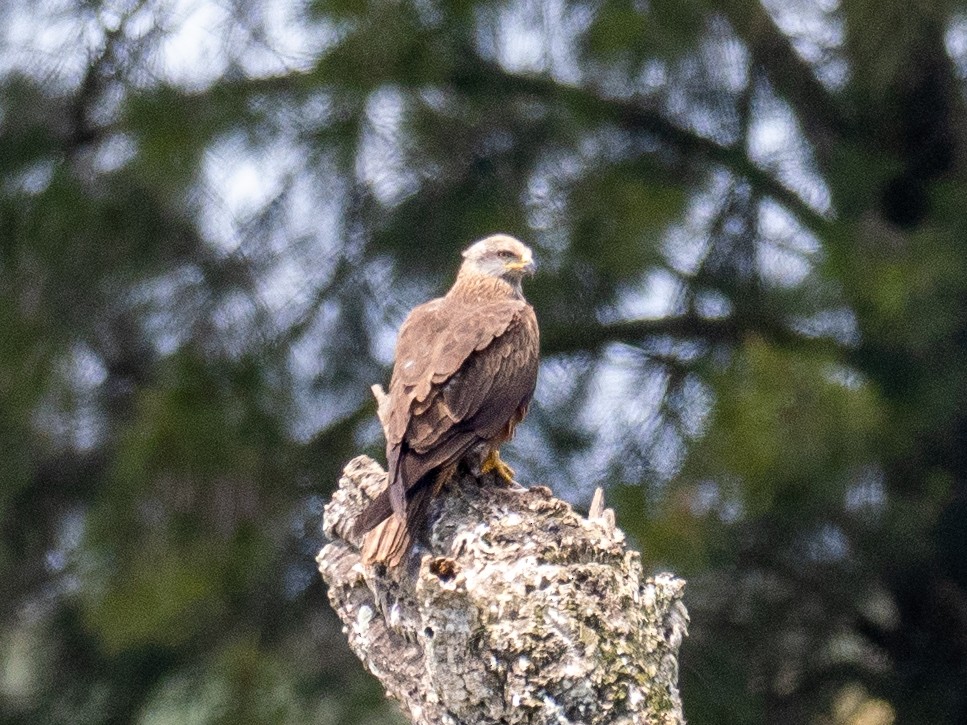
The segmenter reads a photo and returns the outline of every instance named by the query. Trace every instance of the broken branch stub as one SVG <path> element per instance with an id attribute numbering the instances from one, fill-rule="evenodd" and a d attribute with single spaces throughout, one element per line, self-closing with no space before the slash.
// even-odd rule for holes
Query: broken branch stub
<path id="1" fill-rule="evenodd" d="M 467 474 L 451 483 L 433 505 L 426 539 L 396 570 L 361 565 L 358 542 L 350 534 L 354 519 L 385 484 L 387 474 L 372 460 L 362 455 L 347 464 L 337 492 L 325 510 L 324 529 L 331 541 L 316 558 L 332 603 L 343 622 L 350 646 L 414 723 L 466 725 L 490 723 L 569 723 L 623 725 L 646 723 L 668 725 L 684 723 L 677 683 L 679 646 L 689 619 L 681 600 L 685 582 L 668 574 L 644 578 L 638 553 L 624 548 L 624 534 L 614 526 L 614 515 L 596 495 L 591 518 L 583 518 L 541 486 L 529 490 L 500 487 L 489 475 L 479 479 Z"/>

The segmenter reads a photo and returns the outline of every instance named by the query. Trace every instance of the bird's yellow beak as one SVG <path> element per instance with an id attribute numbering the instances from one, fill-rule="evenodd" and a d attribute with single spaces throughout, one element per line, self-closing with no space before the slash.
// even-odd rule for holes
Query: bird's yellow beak
<path id="1" fill-rule="evenodd" d="M 520 270 L 532 275 L 536 267 L 532 255 L 528 254 L 518 260 L 506 263 L 504 268 L 515 271 Z"/>

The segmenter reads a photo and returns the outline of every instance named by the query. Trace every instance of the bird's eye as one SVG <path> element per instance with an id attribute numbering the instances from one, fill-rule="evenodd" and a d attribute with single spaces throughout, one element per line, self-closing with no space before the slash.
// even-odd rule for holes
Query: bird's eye
<path id="1" fill-rule="evenodd" d="M 497 253 L 498 256 L 503 259 L 512 259 L 517 256 L 511 251 L 507 250 L 499 250 Z"/>

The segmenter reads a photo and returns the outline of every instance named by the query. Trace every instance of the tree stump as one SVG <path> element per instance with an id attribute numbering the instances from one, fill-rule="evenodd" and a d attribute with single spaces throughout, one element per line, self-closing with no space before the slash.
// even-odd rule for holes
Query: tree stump
<path id="1" fill-rule="evenodd" d="M 342 621 L 352 649 L 414 723 L 465 725 L 490 723 L 523 724 L 679 724 L 684 722 L 677 684 L 679 646 L 689 619 L 681 599 L 685 582 L 667 573 L 645 579 L 637 552 L 625 549 L 623 533 L 615 527 L 613 512 L 604 508 L 599 490 L 587 519 L 543 488 L 508 488 L 488 476 L 461 475 L 434 501 L 427 536 L 398 568 L 365 567 L 360 563 L 359 542 L 349 535 L 354 519 L 386 484 L 386 474 L 374 460 L 362 455 L 347 464 L 337 492 L 325 509 L 324 530 L 331 541 L 316 558 L 332 604 Z"/>

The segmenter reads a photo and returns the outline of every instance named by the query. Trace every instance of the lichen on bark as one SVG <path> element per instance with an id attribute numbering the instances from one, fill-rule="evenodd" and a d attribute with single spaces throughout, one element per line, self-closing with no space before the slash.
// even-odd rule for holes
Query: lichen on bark
<path id="1" fill-rule="evenodd" d="M 461 475 L 435 500 L 427 535 L 402 566 L 390 570 L 360 564 L 359 543 L 350 533 L 355 517 L 385 484 L 386 473 L 370 458 L 361 456 L 348 463 L 338 489 L 325 510 L 324 529 L 330 541 L 317 558 L 332 603 L 343 622 L 350 646 L 414 723 L 468 725 L 489 723 L 526 724 L 574 723 L 622 725 L 645 723 L 668 725 L 684 723 L 678 688 L 678 649 L 689 619 L 681 600 L 685 583 L 669 574 L 644 577 L 638 552 L 626 549 L 624 535 L 614 524 L 614 514 L 597 498 L 587 519 L 542 487 L 509 489 L 486 476 Z"/>

